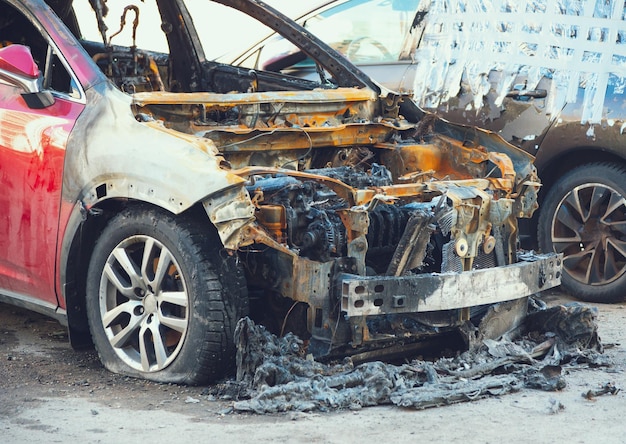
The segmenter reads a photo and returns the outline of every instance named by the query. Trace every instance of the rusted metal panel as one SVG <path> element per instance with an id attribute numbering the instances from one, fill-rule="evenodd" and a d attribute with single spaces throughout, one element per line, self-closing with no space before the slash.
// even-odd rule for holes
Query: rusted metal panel
<path id="1" fill-rule="evenodd" d="M 336 89 L 322 89 L 310 91 L 284 91 L 223 94 L 209 93 L 173 93 L 167 92 L 137 93 L 133 95 L 133 103 L 139 106 L 154 104 L 170 105 L 191 104 L 211 106 L 216 105 L 233 106 L 245 104 L 266 103 L 270 102 L 310 104 L 346 103 L 368 101 L 376 102 L 379 96 L 373 91 L 368 89 L 344 88 Z"/>

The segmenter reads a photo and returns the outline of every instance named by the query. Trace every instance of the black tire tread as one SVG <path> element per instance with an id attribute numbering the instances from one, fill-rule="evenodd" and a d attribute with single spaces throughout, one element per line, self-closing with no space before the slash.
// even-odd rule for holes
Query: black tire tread
<path id="1" fill-rule="evenodd" d="M 203 290 L 204 301 L 194 300 L 192 296 L 190 317 L 201 316 L 204 320 L 198 323 L 190 324 L 189 329 L 199 328 L 203 325 L 202 338 L 193 338 L 194 332 L 190 330 L 183 348 L 193 346 L 193 350 L 185 352 L 185 363 L 179 363 L 179 358 L 168 367 L 158 372 L 148 373 L 141 372 L 119 363 L 111 362 L 111 358 L 105 354 L 97 347 L 100 358 L 106 367 L 115 372 L 148 379 L 159 382 L 191 384 L 195 385 L 215 381 L 231 372 L 234 366 L 235 348 L 233 337 L 236 324 L 241 317 L 247 315 L 248 309 L 247 291 L 243 274 L 235 264 L 235 258 L 221 255 L 223 251 L 219 237 L 207 219 L 201 221 L 196 217 L 184 216 L 175 216 L 157 208 L 138 206 L 131 206 L 113 217 L 93 251 L 98 251 L 98 243 L 106 241 L 106 236 L 114 229 L 142 219 L 143 224 L 147 219 L 154 228 L 174 229 L 177 234 L 177 248 L 194 261 L 189 267 L 193 276 L 189 280 L 195 279 L 195 286 Z M 91 335 L 95 338 L 97 334 L 90 322 Z M 90 301 L 88 292 L 88 306 L 98 302 Z"/>

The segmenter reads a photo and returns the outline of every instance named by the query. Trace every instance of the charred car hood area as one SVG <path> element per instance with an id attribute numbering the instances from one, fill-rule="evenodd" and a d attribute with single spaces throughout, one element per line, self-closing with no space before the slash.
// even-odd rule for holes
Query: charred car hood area
<path id="1" fill-rule="evenodd" d="M 246 180 L 245 193 L 235 200 L 205 205 L 225 244 L 243 255 L 248 281 L 281 298 L 314 306 L 310 329 L 319 324 L 328 341 L 337 334 L 327 325 L 338 325 L 331 312 L 361 319 L 364 338 L 371 338 L 365 322 L 366 316 L 411 311 L 440 311 L 515 299 L 515 291 L 509 292 L 509 284 L 527 281 L 516 274 L 502 274 L 496 267 L 516 264 L 517 217 L 530 217 L 534 211 L 539 184 L 529 156 L 502 142 L 495 136 L 475 129 L 452 126 L 427 114 L 417 123 L 408 122 L 399 112 L 400 106 L 385 107 L 403 99 L 392 95 L 382 98 L 369 89 L 339 88 L 296 92 L 256 92 L 231 94 L 195 93 L 135 93 L 133 102 L 140 114 L 162 121 L 164 126 L 211 140 L 230 167 L 229 172 Z M 435 276 L 431 273 L 459 272 L 484 269 L 467 275 L 468 281 L 450 291 L 444 290 L 446 280 L 459 280 L 459 276 Z M 557 282 L 558 261 L 552 261 L 544 273 L 550 287 Z M 528 295 L 543 288 L 544 283 L 534 280 L 528 289 Z M 226 219 L 217 216 L 217 207 L 233 215 Z M 233 222 L 250 220 L 233 232 Z M 361 276 L 342 281 L 338 275 L 351 274 Z M 242 209 L 243 215 L 226 209 L 230 206 Z M 335 291 L 335 308 L 328 296 Z M 536 272 L 547 264 L 540 260 Z"/>

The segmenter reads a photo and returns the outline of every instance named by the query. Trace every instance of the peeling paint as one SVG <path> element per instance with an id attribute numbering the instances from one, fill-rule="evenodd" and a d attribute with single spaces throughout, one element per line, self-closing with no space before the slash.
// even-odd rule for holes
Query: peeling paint
<path id="1" fill-rule="evenodd" d="M 499 94 L 495 102 L 497 106 L 501 105 L 508 91 L 515 89 L 513 82 L 517 76 L 523 76 L 526 80 L 521 89 L 532 91 L 543 77 L 552 79 L 552 90 L 548 94 L 545 112 L 555 118 L 566 103 L 576 103 L 578 89 L 583 88 L 581 123 L 599 124 L 603 116 L 604 97 L 609 87 L 614 88 L 614 93 L 622 94 L 626 80 L 626 32 L 624 3 L 616 0 L 581 0 L 577 1 L 555 0 L 423 0 L 417 10 L 427 12 L 426 19 L 420 24 L 423 34 L 414 58 L 418 65 L 414 87 L 414 96 L 425 108 L 435 108 L 457 96 L 464 82 L 475 98 L 468 105 L 468 111 L 480 109 L 490 88 L 487 79 L 491 70 L 503 73 L 495 88 Z"/>

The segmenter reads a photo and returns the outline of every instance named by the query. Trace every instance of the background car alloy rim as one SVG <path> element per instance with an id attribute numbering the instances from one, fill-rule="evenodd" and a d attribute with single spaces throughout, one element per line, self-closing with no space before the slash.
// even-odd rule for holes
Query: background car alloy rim
<path id="1" fill-rule="evenodd" d="M 107 337 L 116 354 L 130 367 L 146 372 L 158 371 L 164 369 L 175 359 L 183 344 L 189 321 L 188 293 L 178 264 L 168 249 L 155 239 L 147 236 L 133 236 L 121 242 L 109 255 L 102 274 L 100 286 L 100 310 L 103 326 Z"/>
<path id="2" fill-rule="evenodd" d="M 554 251 L 564 253 L 563 266 L 567 273 L 576 280 L 587 285 L 605 285 L 622 276 L 626 270 L 626 201 L 622 195 L 607 185 L 596 183 L 588 183 L 579 186 L 568 192 L 559 204 L 552 221 L 551 234 Z"/>

